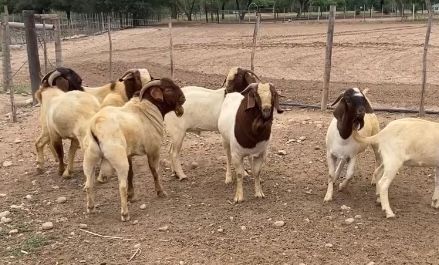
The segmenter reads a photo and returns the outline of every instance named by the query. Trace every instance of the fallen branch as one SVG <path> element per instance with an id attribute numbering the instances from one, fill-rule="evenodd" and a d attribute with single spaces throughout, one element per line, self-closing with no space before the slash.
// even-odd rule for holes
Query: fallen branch
<path id="1" fill-rule="evenodd" d="M 96 233 L 83 229 L 79 228 L 81 229 L 78 229 L 86 233 L 96 236 L 104 238 L 113 239 L 117 239 L 126 240 L 129 241 L 127 240 L 132 240 L 134 239 L 129 239 L 121 237 L 115 236 L 109 236 L 101 235 L 97 233 Z"/>
<path id="2" fill-rule="evenodd" d="M 138 248 L 137 249 L 133 255 L 132 255 L 128 261 L 130 262 L 131 261 L 142 251 L 140 250 L 142 249 Z"/>

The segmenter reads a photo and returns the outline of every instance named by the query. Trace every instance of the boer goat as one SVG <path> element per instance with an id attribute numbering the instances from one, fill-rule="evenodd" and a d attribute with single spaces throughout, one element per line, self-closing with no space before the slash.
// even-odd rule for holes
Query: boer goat
<path id="1" fill-rule="evenodd" d="M 183 105 L 185 97 L 181 89 L 170 79 L 164 78 L 152 81 L 142 88 L 140 96 L 132 99 L 122 107 L 107 107 L 100 110 L 90 121 L 90 128 L 85 142 L 83 167 L 86 178 L 85 188 L 87 195 L 87 212 L 94 211 L 94 184 L 95 180 L 94 171 L 96 164 L 103 158 L 116 170 L 119 181 L 119 187 L 121 203 L 121 221 L 129 220 L 127 200 L 132 200 L 134 196 L 132 163 L 131 162 L 132 156 L 141 155 L 147 155 L 149 167 L 154 179 L 155 187 L 158 196 L 166 196 L 159 181 L 158 171 L 160 150 L 163 134 L 163 118 L 169 111 L 174 111 L 178 117 L 183 115 Z"/>
<path id="2" fill-rule="evenodd" d="M 260 181 L 260 171 L 266 157 L 266 152 L 271 136 L 271 130 L 273 119 L 273 111 L 275 107 L 278 113 L 284 112 L 279 106 L 279 96 L 274 86 L 270 83 L 252 83 L 241 93 L 234 92 L 227 94 L 222 105 L 221 111 L 218 121 L 218 129 L 222 136 L 223 142 L 227 157 L 226 184 L 232 181 L 231 163 L 236 171 L 236 193 L 234 199 L 237 203 L 244 200 L 243 191 L 243 177 L 245 173 L 243 162 L 244 157 L 250 157 L 251 167 L 251 172 L 255 180 L 255 196 L 259 198 L 264 197 Z"/>
<path id="3" fill-rule="evenodd" d="M 174 113 L 170 113 L 165 116 L 165 120 L 166 130 L 170 136 L 171 140 L 171 144 L 169 150 L 172 170 L 180 180 L 187 178 L 182 168 L 179 158 L 182 145 L 185 135 L 187 131 L 199 133 L 202 131 L 218 131 L 218 119 L 224 99 L 225 93 L 234 92 L 240 92 L 246 88 L 249 84 L 260 80 L 258 76 L 252 71 L 238 67 L 233 67 L 229 72 L 224 83 L 225 87 L 215 90 L 207 89 L 202 87 L 192 86 L 183 87 L 182 90 L 186 97 L 185 108 L 185 113 L 181 118 L 177 118 Z"/>
<path id="4" fill-rule="evenodd" d="M 335 101 L 332 105 L 338 104 L 333 113 L 334 117 L 331 122 L 327 131 L 326 138 L 327 159 L 329 174 L 327 191 L 324 200 L 326 202 L 332 200 L 333 194 L 333 186 L 345 164 L 348 163 L 346 176 L 339 186 L 340 191 L 344 189 L 354 174 L 357 155 L 365 150 L 368 145 L 359 143 L 352 138 L 352 134 L 353 128 L 358 129 L 361 135 L 368 136 L 378 133 L 380 129 L 378 120 L 366 96 L 357 88 L 351 88 L 343 92 Z M 380 157 L 377 145 L 372 145 L 375 156 L 376 162 L 380 164 Z M 371 183 L 374 183 L 374 178 Z"/>
<path id="5" fill-rule="evenodd" d="M 436 167 L 435 187 L 432 199 L 431 206 L 435 208 L 439 208 L 439 177 L 438 173 L 439 163 L 439 123 L 415 118 L 405 118 L 390 122 L 382 131 L 375 135 L 370 137 L 365 137 L 354 130 L 352 135 L 355 140 L 362 144 L 370 144 L 378 146 L 382 157 L 382 162 L 375 170 L 373 177 L 377 179 L 377 202 L 381 202 L 382 211 L 385 211 L 387 219 L 395 216 L 390 207 L 388 196 L 388 188 L 399 170 L 402 166 L 419 167 Z"/>

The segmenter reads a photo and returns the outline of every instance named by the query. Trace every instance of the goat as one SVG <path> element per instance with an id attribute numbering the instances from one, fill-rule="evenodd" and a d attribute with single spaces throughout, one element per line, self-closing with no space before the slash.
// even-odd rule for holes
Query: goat
<path id="1" fill-rule="evenodd" d="M 79 83 L 74 81 L 80 78 L 73 70 L 66 68 L 71 71 L 62 71 L 57 68 L 43 78 L 43 88 L 36 94 L 41 96 L 40 102 L 41 104 L 42 133 L 36 142 L 37 156 L 37 169 L 41 172 L 44 161 L 43 150 L 45 145 L 50 142 L 51 151 L 54 148 L 56 157 L 59 163 L 59 171 L 64 177 L 68 177 L 73 167 L 74 156 L 81 143 L 84 136 L 84 129 L 87 119 L 90 119 L 100 108 L 110 105 L 121 106 L 137 92 L 141 90 L 142 84 L 148 82 L 151 78 L 147 69 L 132 69 L 127 71 L 118 81 L 96 88 L 91 88 L 83 87 L 79 84 L 78 90 L 86 91 L 86 93 L 71 92 L 65 93 L 58 89 L 49 93 L 48 87 L 58 88 L 59 79 L 65 82 L 59 84 L 63 86 L 77 87 Z M 66 169 L 62 161 L 63 154 L 62 139 L 71 139 L 71 145 L 69 150 L 68 165 Z M 56 104 L 52 103 L 48 98 L 54 98 L 54 92 L 56 95 Z M 100 173 L 100 179 L 104 178 L 102 177 Z"/>
<path id="2" fill-rule="evenodd" d="M 171 160 L 171 165 L 173 173 L 181 180 L 188 178 L 183 171 L 179 157 L 184 138 L 187 131 L 199 133 L 202 131 L 218 131 L 218 119 L 225 94 L 229 92 L 240 92 L 246 88 L 249 84 L 261 79 L 252 71 L 238 67 L 233 67 L 229 72 L 226 79 L 223 84 L 224 87 L 216 90 L 207 89 L 202 87 L 192 86 L 183 87 L 182 90 L 186 97 L 185 108 L 185 113 L 181 118 L 177 118 L 174 113 L 170 113 L 165 116 L 165 120 L 166 130 L 170 137 L 171 141 L 169 152 Z"/>
<path id="3" fill-rule="evenodd" d="M 82 79 L 76 72 L 69 68 L 59 67 L 57 69 L 46 74 L 42 79 L 39 89 L 36 91 L 35 96 L 41 106 L 40 117 L 41 133 L 36 140 L 35 145 L 37 153 L 37 170 L 41 172 L 44 162 L 44 146 L 50 141 L 49 130 L 47 124 L 47 117 L 46 115 L 48 107 L 53 100 L 58 97 L 69 91 L 82 91 Z M 59 146 L 57 146 L 58 150 L 52 145 L 50 145 L 50 149 L 56 160 L 63 165 L 60 169 L 62 172 L 64 165 L 62 161 L 59 161 L 58 151 L 60 151 Z"/>
<path id="4" fill-rule="evenodd" d="M 377 134 L 380 129 L 378 120 L 366 96 L 357 88 L 350 88 L 345 91 L 336 99 L 332 105 L 338 104 L 333 113 L 334 117 L 329 125 L 326 136 L 327 161 L 329 174 L 327 191 L 324 200 L 326 202 L 332 200 L 333 194 L 333 186 L 345 164 L 348 163 L 346 177 L 339 185 L 339 191 L 344 189 L 354 174 L 355 166 L 358 154 L 362 152 L 367 148 L 368 144 L 361 144 L 355 141 L 352 137 L 352 132 L 353 128 L 357 128 L 361 135 L 368 136 Z M 376 162 L 380 164 L 380 157 L 377 145 L 372 145 L 375 156 Z M 371 183 L 375 183 L 374 178 Z"/>
<path id="5" fill-rule="evenodd" d="M 227 159 L 226 184 L 232 181 L 231 163 L 233 163 L 236 173 L 236 193 L 234 199 L 236 203 L 243 201 L 243 177 L 245 173 L 243 162 L 244 157 L 250 156 L 251 168 L 251 172 L 255 179 L 255 196 L 259 198 L 264 198 L 259 175 L 266 156 L 266 152 L 271 136 L 271 130 L 273 118 L 273 111 L 275 107 L 278 113 L 284 112 L 279 106 L 279 96 L 274 86 L 270 83 L 252 83 L 241 93 L 235 92 L 227 94 L 222 105 L 221 111 L 218 121 L 218 128 L 223 140 L 223 145 L 226 151 Z"/>
<path id="6" fill-rule="evenodd" d="M 382 158 L 382 162 L 375 170 L 373 177 L 379 179 L 376 186 L 377 202 L 381 203 L 382 210 L 385 211 L 387 219 L 395 216 L 390 206 L 388 196 L 388 188 L 399 170 L 402 166 L 419 167 L 436 167 L 435 187 L 432 199 L 431 206 L 435 208 L 439 208 L 439 177 L 438 173 L 439 163 L 439 157 L 437 149 L 439 146 L 439 123 L 429 121 L 416 118 L 405 118 L 390 122 L 382 131 L 375 135 L 370 137 L 365 137 L 354 130 L 352 135 L 354 139 L 362 144 L 372 144 L 378 146 Z"/>
<path id="7" fill-rule="evenodd" d="M 83 167 L 86 178 L 85 189 L 87 196 L 87 211 L 92 212 L 94 208 L 94 168 L 101 159 L 107 160 L 112 167 L 116 170 L 119 181 L 119 187 L 121 203 L 121 220 L 126 221 L 130 219 L 127 206 L 127 200 L 131 200 L 134 196 L 134 189 L 132 183 L 133 173 L 131 163 L 132 156 L 139 155 L 147 155 L 149 167 L 154 179 L 155 187 L 158 196 L 166 196 L 159 181 L 158 169 L 159 163 L 160 148 L 163 135 L 163 118 L 169 111 L 174 111 L 178 117 L 184 114 L 183 105 L 185 97 L 181 89 L 171 79 L 163 78 L 152 81 L 142 88 L 139 96 L 132 99 L 122 107 L 107 107 L 102 109 L 91 119 L 89 132 L 85 142 Z"/>

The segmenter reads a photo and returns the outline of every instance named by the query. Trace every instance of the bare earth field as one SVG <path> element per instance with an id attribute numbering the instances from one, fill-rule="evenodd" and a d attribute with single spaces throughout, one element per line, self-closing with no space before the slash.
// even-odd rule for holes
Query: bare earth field
<path id="1" fill-rule="evenodd" d="M 199 137 L 188 133 L 182 152 L 184 164 L 189 180 L 180 182 L 171 176 L 167 154 L 168 141 L 163 143 L 161 169 L 162 183 L 169 196 L 163 199 L 156 197 L 151 176 L 144 157 L 134 158 L 136 202 L 130 205 L 131 221 L 126 223 L 119 222 L 119 197 L 116 178 L 97 187 L 98 212 L 90 215 L 85 213 L 85 195 L 83 191 L 82 154 L 77 155 L 74 177 L 66 180 L 56 175 L 56 164 L 48 151 L 45 174 L 37 174 L 35 168 L 35 153 L 33 143 L 39 132 L 39 108 L 20 108 L 20 123 L 13 124 L 0 117 L 0 182 L 0 212 L 10 210 L 12 222 L 0 225 L 0 264 L 329 264 L 430 264 L 439 264 L 438 212 L 429 206 L 434 186 L 433 169 L 404 168 L 390 187 L 390 200 L 398 218 L 386 221 L 380 208 L 375 205 L 374 187 L 369 184 L 374 165 L 371 149 L 360 155 L 356 176 L 345 192 L 335 192 L 333 202 L 323 204 L 327 178 L 324 136 L 333 114 L 295 108 L 275 117 L 271 150 L 262 174 L 265 199 L 255 199 L 251 176 L 244 181 L 245 203 L 233 205 L 234 186 L 224 184 L 225 160 L 219 133 L 204 133 Z M 331 100 L 345 87 L 354 85 L 370 88 L 370 98 L 375 105 L 414 107 L 419 100 L 422 49 L 425 27 L 421 24 L 336 24 L 333 78 Z M 320 98 L 326 24 L 263 24 L 256 59 L 256 70 L 263 79 L 273 82 L 290 101 L 317 104 Z M 236 65 L 249 66 L 252 25 L 210 25 L 205 26 L 178 27 L 173 30 L 177 68 L 175 79 L 179 85 L 191 84 L 214 88 L 220 87 L 228 69 Z M 115 53 L 115 77 L 129 68 L 147 67 L 155 78 L 168 75 L 168 31 L 162 27 L 130 30 L 113 33 Z M 79 72 L 86 84 L 93 85 L 107 82 L 107 36 L 96 36 L 64 42 L 65 64 Z M 439 81 L 437 73 L 439 39 L 433 26 L 428 95 L 427 102 L 428 108 L 437 108 Z M 25 51 L 20 49 L 13 52 L 14 73 L 25 59 Z M 127 240 L 97 237 L 80 230 L 79 224 L 87 224 L 86 230 L 108 236 L 120 236 Z M 405 115 L 378 113 L 382 125 Z M 28 83 L 24 66 L 17 74 L 15 83 Z M 7 97 L 0 94 L 0 113 L 8 112 Z M 41 230 L 41 224 L 48 221 L 54 222 L 53 230 Z M 356 216 L 355 222 L 347 226 L 344 219 Z M 307 138 L 301 143 L 288 141 L 302 136 Z M 61 204 L 55 201 L 61 195 L 68 200 Z M 273 222 L 283 220 L 285 226 L 275 227 Z M 142 249 L 132 261 L 128 261 L 138 248 Z M 12 166 L 2 167 L 3 161 L 13 161 Z M 11 229 L 18 229 L 18 234 L 8 235 Z M 286 155 L 277 155 L 279 149 L 286 150 Z M 192 162 L 198 162 L 198 167 L 191 169 Z M 350 210 L 341 210 L 342 205 L 349 206 Z M 11 209 L 10 205 L 20 205 L 18 209 Z M 167 225 L 166 231 L 158 230 Z M 146 209 L 139 209 L 145 203 Z"/>

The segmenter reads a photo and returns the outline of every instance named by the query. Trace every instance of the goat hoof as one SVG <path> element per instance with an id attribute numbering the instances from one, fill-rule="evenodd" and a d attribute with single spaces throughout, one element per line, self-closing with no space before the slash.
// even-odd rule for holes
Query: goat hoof
<path id="1" fill-rule="evenodd" d="M 244 201 L 243 196 L 241 195 L 235 195 L 234 200 L 235 203 L 240 203 Z"/>
<path id="2" fill-rule="evenodd" d="M 386 213 L 386 218 L 389 219 L 395 218 L 395 214 L 392 212 L 390 213 Z"/>
<path id="3" fill-rule="evenodd" d="M 165 191 L 161 190 L 162 191 L 157 191 L 157 196 L 161 198 L 163 198 L 167 197 L 167 193 Z"/>
<path id="4" fill-rule="evenodd" d="M 102 184 L 108 182 L 108 177 L 106 176 L 100 176 L 102 175 L 98 176 L 97 181 Z"/>
<path id="5" fill-rule="evenodd" d="M 379 197 L 378 197 L 375 202 L 377 206 L 381 205 L 381 202 Z"/>
<path id="6" fill-rule="evenodd" d="M 131 220 L 130 219 L 130 217 L 128 213 L 124 214 L 121 214 L 121 221 L 124 222 Z"/>
<path id="7" fill-rule="evenodd" d="M 178 180 L 181 181 L 187 180 L 187 176 L 181 176 L 183 177 L 178 177 Z"/>
<path id="8" fill-rule="evenodd" d="M 265 198 L 265 196 L 263 192 L 261 190 L 260 192 L 256 192 L 255 195 L 256 198 Z"/>
<path id="9" fill-rule="evenodd" d="M 137 198 L 135 198 L 134 193 L 132 194 L 128 194 L 127 199 L 130 203 L 133 203 L 137 201 Z"/>
<path id="10" fill-rule="evenodd" d="M 251 176 L 251 171 L 249 170 L 244 170 L 244 177 L 248 177 Z"/>
<path id="11" fill-rule="evenodd" d="M 93 206 L 88 206 L 87 208 L 87 212 L 88 214 L 95 213 L 95 209 L 97 209 Z"/>
<path id="12" fill-rule="evenodd" d="M 439 199 L 433 199 L 431 203 L 431 207 L 436 208 L 434 209 L 438 209 L 439 207 Z"/>
<path id="13" fill-rule="evenodd" d="M 41 166 L 37 166 L 36 168 L 37 174 L 43 174 L 44 172 L 43 168 Z"/>

